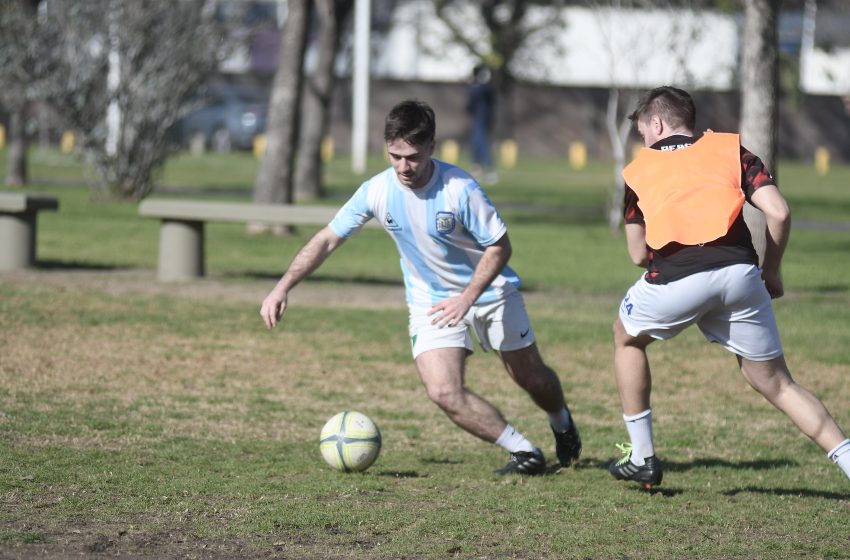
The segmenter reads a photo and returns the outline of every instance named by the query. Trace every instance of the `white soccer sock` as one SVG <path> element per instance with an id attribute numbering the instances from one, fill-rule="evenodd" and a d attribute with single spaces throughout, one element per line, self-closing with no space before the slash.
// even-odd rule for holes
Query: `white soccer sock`
<path id="1" fill-rule="evenodd" d="M 565 405 L 561 410 L 555 413 L 549 413 L 548 416 L 549 422 L 554 431 L 558 433 L 564 433 L 569 429 L 572 423 L 571 417 L 569 411 Z"/>
<path id="2" fill-rule="evenodd" d="M 846 475 L 850 478 L 850 438 L 846 439 L 830 451 L 827 455 L 835 464 L 839 466 Z"/>
<path id="3" fill-rule="evenodd" d="M 508 424 L 495 443 L 511 453 L 522 452 L 532 452 L 535 448 L 527 438 L 517 431 L 509 424 Z"/>
<path id="4" fill-rule="evenodd" d="M 655 453 L 653 439 L 651 409 L 648 409 L 638 414 L 633 416 L 622 415 L 632 444 L 631 462 L 639 466 L 645 464 L 644 459 L 654 455 Z"/>

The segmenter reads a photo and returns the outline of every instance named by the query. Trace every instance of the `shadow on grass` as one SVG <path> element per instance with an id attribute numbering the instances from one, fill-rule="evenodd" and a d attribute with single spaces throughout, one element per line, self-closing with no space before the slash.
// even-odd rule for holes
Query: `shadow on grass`
<path id="1" fill-rule="evenodd" d="M 129 270 L 129 266 L 120 266 L 103 264 L 88 262 L 55 260 L 38 260 L 36 264 L 36 269 L 51 270 L 77 270 L 106 271 Z"/>
<path id="2" fill-rule="evenodd" d="M 850 292 L 850 284 L 826 284 L 808 288 L 797 288 L 792 291 L 795 292 L 809 294 L 826 294 Z"/>
<path id="3" fill-rule="evenodd" d="M 772 496 L 795 498 L 821 498 L 825 500 L 832 500 L 843 501 L 850 500 L 850 493 L 830 492 L 808 488 L 760 488 L 756 486 L 746 486 L 722 492 L 723 495 L 731 498 L 741 494 L 758 494 Z M 668 498 L 685 494 L 685 489 L 656 486 L 648 490 L 633 482 L 619 482 L 632 491 L 645 493 L 651 496 L 659 495 Z"/>
<path id="4" fill-rule="evenodd" d="M 422 459 L 422 462 L 426 464 L 447 465 L 452 465 L 461 464 L 462 461 L 446 458 L 442 458 L 430 457 Z"/>
<path id="5" fill-rule="evenodd" d="M 713 458 L 704 458 L 686 462 L 662 461 L 663 467 L 665 471 L 678 472 L 683 472 L 697 468 L 728 468 L 738 470 L 770 470 L 778 468 L 797 466 L 797 462 L 785 459 L 776 460 L 730 461 Z"/>
<path id="6" fill-rule="evenodd" d="M 730 461 L 713 458 L 704 458 L 686 462 L 669 461 L 661 460 L 664 472 L 685 472 L 692 469 L 705 468 L 725 468 L 739 470 L 768 470 L 785 467 L 798 466 L 797 462 L 789 460 L 774 460 L 736 461 Z M 610 463 L 614 458 L 606 460 L 600 460 L 592 458 L 582 458 L 577 468 L 584 469 L 602 469 L 607 470 Z"/>
<path id="7" fill-rule="evenodd" d="M 379 471 L 377 474 L 378 476 L 394 478 L 420 478 L 424 476 L 415 471 Z"/>
<path id="8" fill-rule="evenodd" d="M 304 283 L 328 284 L 333 283 L 356 284 L 360 284 L 372 286 L 403 287 L 405 283 L 400 279 L 391 279 L 359 275 L 347 276 L 340 275 L 335 276 L 316 274 L 309 277 Z M 245 271 L 226 273 L 223 276 L 234 277 L 247 277 L 256 280 L 279 280 L 281 276 L 281 272 Z"/>
<path id="9" fill-rule="evenodd" d="M 621 484 L 628 488 L 628 490 L 646 494 L 649 496 L 659 496 L 667 498 L 670 498 L 685 494 L 686 490 L 667 487 L 661 487 L 657 486 L 649 489 L 645 489 L 640 485 L 634 482 L 622 481 L 613 481 L 616 483 Z"/>
<path id="10" fill-rule="evenodd" d="M 819 498 L 844 501 L 850 499 L 850 493 L 841 493 L 815 490 L 804 488 L 763 488 L 751 486 L 745 486 L 745 487 L 729 490 L 722 493 L 726 496 L 735 496 L 745 493 L 751 493 L 783 497 L 787 496 L 792 497 L 802 497 Z"/>
<path id="11" fill-rule="evenodd" d="M 376 473 L 378 476 L 394 478 L 403 478 L 412 479 L 426 477 L 429 475 L 423 475 L 414 470 L 402 471 L 383 470 Z M 423 458 L 421 463 L 430 464 L 449 465 L 460 464 L 460 461 L 444 458 L 432 458 Z"/>

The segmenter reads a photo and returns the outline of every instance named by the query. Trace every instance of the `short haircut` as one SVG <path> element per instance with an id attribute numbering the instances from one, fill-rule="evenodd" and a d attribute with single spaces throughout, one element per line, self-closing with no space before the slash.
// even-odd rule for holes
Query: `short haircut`
<path id="1" fill-rule="evenodd" d="M 400 139 L 414 146 L 421 146 L 429 143 L 434 140 L 436 127 L 434 110 L 426 103 L 416 100 L 406 100 L 394 106 L 385 119 L 384 139 L 388 142 Z"/>
<path id="2" fill-rule="evenodd" d="M 670 126 L 674 128 L 684 127 L 693 132 L 695 125 L 696 110 L 692 97 L 686 91 L 670 86 L 661 86 L 645 92 L 640 98 L 636 108 L 629 118 L 636 125 L 638 121 L 644 121 L 655 115 L 659 116 Z"/>

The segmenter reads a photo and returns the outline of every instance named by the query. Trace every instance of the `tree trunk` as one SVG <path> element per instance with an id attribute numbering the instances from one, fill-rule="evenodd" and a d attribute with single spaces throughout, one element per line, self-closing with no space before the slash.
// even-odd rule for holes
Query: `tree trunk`
<path id="1" fill-rule="evenodd" d="M 619 236 L 622 232 L 623 208 L 625 189 L 625 184 L 622 173 L 627 163 L 629 135 L 633 125 L 627 116 L 622 116 L 622 107 L 631 107 L 636 101 L 635 93 L 628 93 L 623 101 L 624 94 L 619 88 L 612 86 L 609 90 L 608 102 L 605 122 L 614 160 L 614 172 L 613 181 L 606 205 L 606 215 L 610 231 L 613 236 Z"/>
<path id="2" fill-rule="evenodd" d="M 4 51 L 0 57 L 0 82 L 2 86 L 0 93 L 0 105 L 5 106 L 9 114 L 7 137 L 7 164 L 4 182 L 9 187 L 20 188 L 28 183 L 28 159 L 27 154 L 29 143 L 26 132 L 26 120 L 30 101 L 34 99 L 33 91 L 37 89 L 36 80 L 29 73 L 33 66 L 32 51 L 30 44 L 34 40 L 34 30 L 36 26 L 38 0 L 15 0 L 11 2 L 7 0 L 1 9 L 0 20 L 0 48 Z"/>
<path id="3" fill-rule="evenodd" d="M 27 184 L 27 142 L 25 129 L 26 105 L 22 104 L 11 110 L 9 118 L 7 165 L 5 180 L 6 186 L 20 188 Z"/>
<path id="4" fill-rule="evenodd" d="M 267 145 L 254 186 L 253 200 L 257 203 L 278 204 L 293 202 L 293 174 L 298 137 L 299 113 L 303 74 L 303 64 L 311 1 L 287 2 L 288 12 L 282 31 L 277 68 L 271 92 L 267 133 Z M 249 231 L 263 230 L 251 223 Z"/>
<path id="5" fill-rule="evenodd" d="M 626 164 L 626 150 L 625 143 L 620 135 L 619 112 L 620 90 L 613 86 L 609 91 L 606 118 L 606 129 L 608 133 L 614 159 L 614 175 L 612 187 L 609 194 L 606 211 L 610 231 L 612 235 L 619 235 L 623 211 L 623 202 L 625 187 L 622 172 Z"/>
<path id="6" fill-rule="evenodd" d="M 776 177 L 776 158 L 778 107 L 778 45 L 777 28 L 780 0 L 745 0 L 744 42 L 742 52 L 741 99 L 741 132 L 742 144 L 761 159 Z M 766 224 L 763 214 L 748 203 L 744 209 L 744 217 L 751 232 L 759 260 L 763 262 L 766 240 Z"/>
<path id="7" fill-rule="evenodd" d="M 316 0 L 317 15 L 319 22 L 319 51 L 317 63 L 312 76 L 305 78 L 305 84 L 300 138 L 294 187 L 294 200 L 311 200 L 320 198 L 323 194 L 322 173 L 321 144 L 328 131 L 330 120 L 330 104 L 334 81 L 334 67 L 340 39 L 340 27 L 353 6 L 353 1 Z"/>

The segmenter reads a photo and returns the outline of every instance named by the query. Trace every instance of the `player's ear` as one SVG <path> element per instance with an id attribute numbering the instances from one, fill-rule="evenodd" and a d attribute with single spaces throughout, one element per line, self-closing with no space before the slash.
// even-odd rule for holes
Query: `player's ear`
<path id="1" fill-rule="evenodd" d="M 661 135 L 666 125 L 660 115 L 652 115 L 650 118 L 650 126 L 652 127 L 652 131 L 657 135 Z"/>

